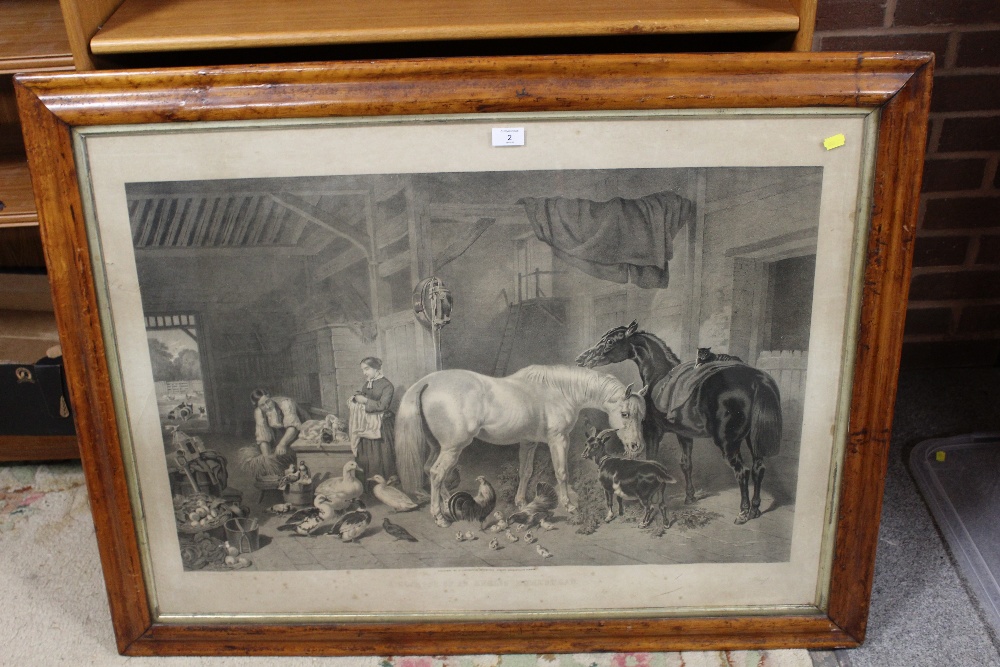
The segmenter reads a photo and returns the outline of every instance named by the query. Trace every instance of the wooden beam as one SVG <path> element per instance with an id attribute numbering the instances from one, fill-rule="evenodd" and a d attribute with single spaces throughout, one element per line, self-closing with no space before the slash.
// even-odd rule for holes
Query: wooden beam
<path id="1" fill-rule="evenodd" d="M 816 172 L 803 175 L 795 175 L 787 179 L 752 190 L 736 194 L 722 199 L 707 201 L 705 207 L 705 214 L 712 214 L 736 207 L 743 206 L 775 196 L 807 187 L 822 185 L 822 171 Z"/>
<path id="2" fill-rule="evenodd" d="M 435 257 L 434 262 L 433 270 L 436 271 L 445 266 L 465 253 L 496 221 L 494 218 L 481 218 L 465 231 L 460 237 L 456 239 L 443 250 Z"/>
<path id="3" fill-rule="evenodd" d="M 348 240 L 366 252 L 366 256 L 370 256 L 371 239 L 364 233 L 337 219 L 329 213 L 313 205 L 299 196 L 288 193 L 270 195 L 276 202 L 298 214 L 307 220 L 316 224 L 323 228 Z"/>
<path id="4" fill-rule="evenodd" d="M 500 224 L 528 224 L 529 220 L 523 206 L 518 204 L 502 205 L 468 204 L 429 204 L 427 208 L 427 215 L 432 219 L 454 220 L 460 222 L 467 222 L 484 218 L 491 218 Z"/>
<path id="5" fill-rule="evenodd" d="M 384 278 L 394 274 L 404 269 L 410 267 L 412 253 L 408 249 L 378 264 L 378 272 L 380 276 Z"/>
<path id="6" fill-rule="evenodd" d="M 206 259 L 228 257 L 287 256 L 308 256 L 314 254 L 314 249 L 283 245 L 271 245 L 269 246 L 177 246 L 159 247 L 155 246 L 136 248 L 135 253 L 136 258 L 155 259 L 192 258 L 199 258 Z"/>
<path id="7" fill-rule="evenodd" d="M 318 267 L 314 273 L 314 279 L 320 281 L 330 277 L 350 267 L 363 260 L 367 260 L 367 254 L 357 247 L 352 245 L 345 251 L 333 259 Z"/>

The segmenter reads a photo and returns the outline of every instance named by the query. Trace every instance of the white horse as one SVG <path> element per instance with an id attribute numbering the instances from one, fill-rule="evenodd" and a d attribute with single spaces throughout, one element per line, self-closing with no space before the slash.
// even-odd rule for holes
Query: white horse
<path id="1" fill-rule="evenodd" d="M 412 492 L 423 488 L 425 472 L 430 478 L 430 510 L 439 526 L 447 526 L 448 522 L 441 510 L 441 500 L 449 493 L 442 483 L 456 464 L 462 450 L 476 438 L 497 445 L 521 444 L 519 482 L 515 501 L 520 507 L 524 504 L 537 442 L 548 442 L 555 472 L 560 503 L 570 512 L 575 511 L 569 495 L 567 454 L 570 433 L 582 408 L 600 409 L 608 414 L 610 423 L 626 446 L 641 447 L 641 424 L 645 414 L 645 388 L 635 394 L 614 376 L 579 367 L 534 365 L 503 378 L 496 378 L 461 369 L 433 372 L 412 385 L 403 396 L 396 420 L 396 458 L 402 486 Z"/>

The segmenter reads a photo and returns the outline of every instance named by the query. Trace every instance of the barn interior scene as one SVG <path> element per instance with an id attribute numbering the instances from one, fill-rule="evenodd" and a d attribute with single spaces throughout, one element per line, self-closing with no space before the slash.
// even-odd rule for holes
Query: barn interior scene
<path id="1" fill-rule="evenodd" d="M 262 570 L 781 562 L 790 555 L 816 256 L 822 169 L 798 167 L 587 170 L 365 175 L 312 178 L 129 184 L 127 194 L 139 281 L 184 567 Z M 693 367 L 700 352 L 738 358 L 703 362 L 760 371 L 780 394 L 780 434 L 765 449 L 758 516 L 741 516 L 741 482 L 712 437 L 694 437 L 689 462 L 693 496 L 687 492 L 681 440 L 671 431 L 631 459 L 614 436 L 601 443 L 607 456 L 633 461 L 655 460 L 672 478 L 653 500 L 652 520 L 646 521 L 645 499 L 626 494 L 621 515 L 614 497 L 611 522 L 597 458 L 584 459 L 588 433 L 602 432 L 610 422 L 603 411 L 586 407 L 570 436 L 566 463 L 574 510 L 544 504 L 557 478 L 546 443 L 537 446 L 526 501 L 543 508 L 527 525 L 508 521 L 515 512 L 520 448 L 475 441 L 461 452 L 445 483 L 448 495 L 465 492 L 467 502 L 444 528 L 431 514 L 427 489 L 394 479 L 393 463 L 356 448 L 371 412 L 355 407 L 359 391 L 373 407 L 384 379 L 393 390 L 384 419 L 391 420 L 407 390 L 438 369 L 463 369 L 491 377 L 506 377 L 534 364 L 576 366 L 578 357 L 617 327 L 624 334 L 648 334 Z M 647 384 L 635 359 L 595 365 L 638 392 Z M 394 448 L 392 425 L 384 422 L 361 446 Z M 751 496 L 757 471 L 745 443 L 741 453 Z M 645 419 L 652 419 L 656 386 L 649 386 Z M 273 440 L 261 445 L 261 424 L 272 430 Z M 344 492 L 345 503 L 328 507 L 331 494 Z M 481 476 L 496 496 L 488 503 Z"/>

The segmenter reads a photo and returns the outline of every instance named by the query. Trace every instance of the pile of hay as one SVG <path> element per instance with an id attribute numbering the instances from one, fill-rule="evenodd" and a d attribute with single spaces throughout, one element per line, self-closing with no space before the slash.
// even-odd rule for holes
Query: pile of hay
<path id="1" fill-rule="evenodd" d="M 295 454 L 287 454 L 279 456 L 271 454 L 263 454 L 258 446 L 246 446 L 239 449 L 237 459 L 240 468 L 255 480 L 270 476 L 282 476 L 285 470 L 291 463 L 295 463 Z"/>

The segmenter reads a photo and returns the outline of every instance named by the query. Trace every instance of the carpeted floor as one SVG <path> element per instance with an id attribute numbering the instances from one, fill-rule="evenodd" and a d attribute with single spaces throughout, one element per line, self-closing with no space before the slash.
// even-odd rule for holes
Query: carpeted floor
<path id="1" fill-rule="evenodd" d="M 119 664 L 188 666 L 263 665 L 336 665 L 340 667 L 484 667 L 502 664 L 508 667 L 798 667 L 822 666 L 881 667 L 1000 664 L 996 640 L 984 622 L 934 524 L 904 462 L 910 448 L 924 439 L 973 431 L 1000 430 L 1000 369 L 911 371 L 901 377 L 880 537 L 868 638 L 863 648 L 835 653 L 798 651 L 572 655 L 464 656 L 456 658 L 187 658 L 167 659 L 119 657 L 115 650 L 93 529 L 80 470 L 76 464 L 0 466 L 0 664 L 27 667 L 56 665 L 115 665 Z"/>

